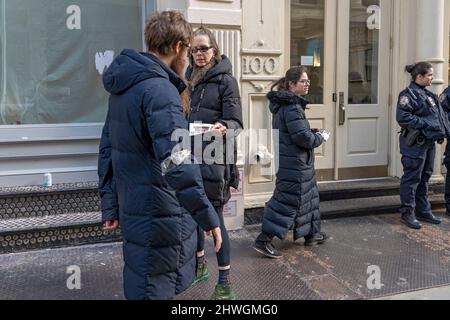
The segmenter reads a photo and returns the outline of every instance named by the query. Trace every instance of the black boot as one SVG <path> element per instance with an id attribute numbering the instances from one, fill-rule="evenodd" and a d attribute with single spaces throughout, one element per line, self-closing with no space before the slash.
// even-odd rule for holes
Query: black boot
<path id="1" fill-rule="evenodd" d="M 426 222 L 432 224 L 437 225 L 441 224 L 442 221 L 439 218 L 435 217 L 432 213 L 428 213 L 426 214 L 417 214 L 416 216 L 417 220 L 424 222 Z"/>
<path id="2" fill-rule="evenodd" d="M 305 241 L 304 245 L 307 246 L 313 246 L 321 244 L 323 244 L 329 237 L 326 233 L 322 232 L 320 232 L 313 235 L 311 235 L 305 236 Z"/>
<path id="3" fill-rule="evenodd" d="M 403 223 L 410 228 L 415 229 L 417 230 L 422 228 L 422 226 L 417 220 L 414 212 L 404 212 L 406 213 L 402 213 L 401 220 L 402 224 Z"/>

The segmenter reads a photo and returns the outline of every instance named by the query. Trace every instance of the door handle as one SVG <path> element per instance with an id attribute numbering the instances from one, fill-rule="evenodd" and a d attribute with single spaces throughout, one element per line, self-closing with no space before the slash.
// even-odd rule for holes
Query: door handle
<path id="1" fill-rule="evenodd" d="M 344 99 L 344 92 L 339 92 L 339 125 L 342 126 L 345 124 L 346 118 L 346 109 Z"/>

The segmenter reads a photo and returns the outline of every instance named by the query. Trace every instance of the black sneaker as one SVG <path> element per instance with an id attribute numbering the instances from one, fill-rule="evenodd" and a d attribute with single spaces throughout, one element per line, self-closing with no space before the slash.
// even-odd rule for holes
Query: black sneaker
<path id="1" fill-rule="evenodd" d="M 326 233 L 322 232 L 307 236 L 305 236 L 305 246 L 313 246 L 323 244 L 329 237 Z"/>
<path id="2" fill-rule="evenodd" d="M 278 259 L 282 257 L 282 256 L 279 252 L 273 245 L 271 242 L 260 242 L 256 241 L 254 245 L 254 249 L 258 252 L 272 259 Z"/>

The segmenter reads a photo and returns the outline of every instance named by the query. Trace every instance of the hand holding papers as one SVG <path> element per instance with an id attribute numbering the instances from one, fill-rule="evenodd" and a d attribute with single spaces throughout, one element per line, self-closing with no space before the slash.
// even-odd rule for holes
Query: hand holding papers
<path id="1" fill-rule="evenodd" d="M 326 143 L 329 140 L 331 133 L 323 129 L 322 128 L 319 132 L 319 133 L 323 138 L 325 141 Z"/>
<path id="2" fill-rule="evenodd" d="M 212 131 L 213 126 L 212 124 L 196 123 L 191 123 L 189 126 L 189 130 L 190 136 L 193 136 L 207 133 Z"/>

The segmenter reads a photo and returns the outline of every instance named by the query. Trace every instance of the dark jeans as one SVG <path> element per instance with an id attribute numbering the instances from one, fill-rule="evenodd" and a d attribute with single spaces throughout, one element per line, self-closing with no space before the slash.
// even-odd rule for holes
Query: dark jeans
<path id="1" fill-rule="evenodd" d="M 220 225 L 222 240 L 222 245 L 220 251 L 216 255 L 219 268 L 224 267 L 230 266 L 230 243 L 228 233 L 225 226 L 223 214 L 223 206 L 218 207 L 214 207 L 217 213 L 220 221 Z M 199 227 L 197 227 L 198 240 L 197 245 L 197 252 L 203 251 L 205 244 L 205 235 L 204 231 Z"/>

